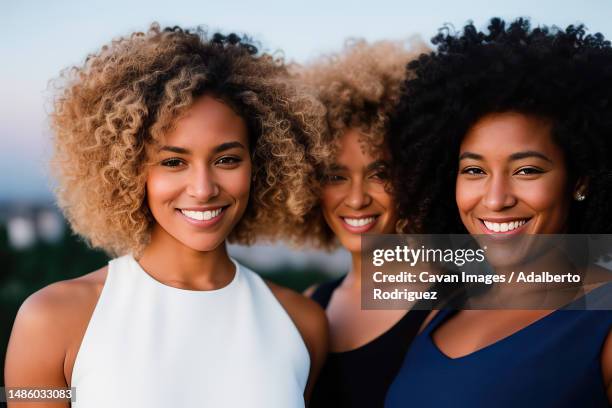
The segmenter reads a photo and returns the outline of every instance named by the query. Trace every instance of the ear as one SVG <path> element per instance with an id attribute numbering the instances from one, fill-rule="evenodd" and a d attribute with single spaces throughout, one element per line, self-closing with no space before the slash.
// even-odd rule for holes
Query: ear
<path id="1" fill-rule="evenodd" d="M 396 222 L 395 228 L 395 232 L 399 234 L 406 234 L 408 230 L 407 228 L 408 224 L 408 220 L 404 218 L 399 218 Z"/>

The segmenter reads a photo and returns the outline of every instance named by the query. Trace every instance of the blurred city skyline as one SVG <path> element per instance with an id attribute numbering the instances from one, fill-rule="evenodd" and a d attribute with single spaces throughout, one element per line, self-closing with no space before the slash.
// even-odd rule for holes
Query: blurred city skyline
<path id="1" fill-rule="evenodd" d="M 611 37 L 609 18 L 612 14 L 612 3 L 604 0 L 577 2 L 547 0 L 538 2 L 523 0 L 508 2 L 479 0 L 468 3 L 447 0 L 434 3 L 402 4 L 385 0 L 374 2 L 357 1 L 324 2 L 319 0 L 294 4 L 277 1 L 256 2 L 235 1 L 230 4 L 218 2 L 177 1 L 163 4 L 147 1 L 121 2 L 117 0 L 90 3 L 71 1 L 46 2 L 42 1 L 7 2 L 3 6 L 4 23 L 0 26 L 0 47 L 5 63 L 0 66 L 1 93 L 0 98 L 0 202 L 53 201 L 47 163 L 51 152 L 48 116 L 51 94 L 48 83 L 68 66 L 82 63 L 86 55 L 118 36 L 145 29 L 155 20 L 164 25 L 196 26 L 205 25 L 212 31 L 245 33 L 260 41 L 263 50 L 283 52 L 287 60 L 303 63 L 319 55 L 340 49 L 346 38 L 365 38 L 372 41 L 382 39 L 407 39 L 415 34 L 428 41 L 445 22 L 459 29 L 470 19 L 478 26 L 483 28 L 491 16 L 499 16 L 509 20 L 521 16 L 530 17 L 534 25 L 544 24 L 564 27 L 570 24 L 584 23 L 592 32 L 602 32 L 607 38 Z"/>

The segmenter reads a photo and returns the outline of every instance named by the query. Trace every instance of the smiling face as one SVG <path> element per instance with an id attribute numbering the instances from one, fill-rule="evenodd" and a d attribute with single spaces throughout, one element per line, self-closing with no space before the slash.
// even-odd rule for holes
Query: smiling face
<path id="1" fill-rule="evenodd" d="M 387 190 L 388 170 L 386 161 L 379 158 L 372 157 L 366 150 L 360 140 L 360 132 L 356 129 L 350 129 L 339 139 L 339 149 L 333 165 L 326 171 L 321 203 L 323 214 L 327 223 L 339 240 L 342 245 L 352 253 L 359 252 L 361 248 L 360 233 L 394 233 L 397 219 L 394 199 Z"/>
<path id="2" fill-rule="evenodd" d="M 146 184 L 148 206 L 156 222 L 153 227 L 152 240 L 167 240 L 178 243 L 197 251 L 212 251 L 223 242 L 243 215 L 248 202 L 251 178 L 251 161 L 249 151 L 247 127 L 243 119 L 224 103 L 210 96 L 203 96 L 196 100 L 185 116 L 177 121 L 174 128 L 149 155 L 150 164 Z"/>
<path id="3" fill-rule="evenodd" d="M 514 235 L 523 233 L 532 234 L 556 234 L 566 232 L 572 190 L 568 187 L 569 182 L 565 159 L 561 148 L 552 141 L 549 122 L 517 113 L 489 114 L 479 120 L 468 132 L 461 143 L 459 155 L 459 166 L 456 183 L 456 201 L 462 222 L 470 234 Z"/>

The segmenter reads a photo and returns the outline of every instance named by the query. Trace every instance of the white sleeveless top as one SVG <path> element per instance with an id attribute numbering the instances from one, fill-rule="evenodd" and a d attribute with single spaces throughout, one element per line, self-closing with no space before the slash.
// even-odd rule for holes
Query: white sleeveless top
<path id="1" fill-rule="evenodd" d="M 145 272 L 130 254 L 110 261 L 106 280 L 75 360 L 72 377 L 72 387 L 76 387 L 76 400 L 71 407 L 94 408 L 242 407 L 281 408 L 304 407 L 303 395 L 309 372 L 310 361 L 309 354 L 300 334 L 289 316 L 262 279 L 255 273 L 234 261 L 236 272 L 232 282 L 219 290 L 197 291 L 175 288 L 160 283 Z"/>

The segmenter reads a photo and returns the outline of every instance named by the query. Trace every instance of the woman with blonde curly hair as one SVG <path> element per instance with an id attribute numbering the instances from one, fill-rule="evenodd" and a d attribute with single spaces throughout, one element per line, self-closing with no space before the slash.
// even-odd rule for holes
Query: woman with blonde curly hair
<path id="1" fill-rule="evenodd" d="M 404 43 L 384 41 L 368 44 L 362 40 L 348 44 L 341 53 L 324 58 L 303 69 L 300 76 L 311 88 L 326 108 L 327 138 L 324 144 L 310 146 L 309 151 L 314 158 L 325 154 L 320 149 L 332 150 L 332 154 L 326 166 L 319 166 L 320 193 L 318 203 L 305 217 L 305 222 L 296 231 L 299 242 L 313 241 L 321 247 L 332 248 L 337 241 L 351 253 L 352 263 L 350 271 L 339 279 L 308 289 L 306 293 L 319 303 L 326 311 L 330 326 L 330 353 L 313 392 L 312 407 L 379 407 L 383 405 L 386 390 L 400 366 L 408 347 L 427 312 L 397 310 L 379 311 L 361 310 L 361 234 L 367 233 L 394 234 L 398 223 L 396 203 L 392 193 L 388 188 L 388 150 L 384 144 L 388 118 L 399 97 L 400 85 L 406 74 L 406 64 L 426 48 L 419 43 L 407 48 Z"/>
<path id="2" fill-rule="evenodd" d="M 315 302 L 268 282 L 227 256 L 226 239 L 247 243 L 262 235 L 271 236 L 280 231 L 275 226 L 298 220 L 310 206 L 305 178 L 317 161 L 312 155 L 306 158 L 304 145 L 314 149 L 319 136 L 320 104 L 290 83 L 282 62 L 259 52 L 248 38 L 172 28 L 161 29 L 154 24 L 149 31 L 116 40 L 88 58 L 83 66 L 66 70 L 52 116 L 59 203 L 74 230 L 92 245 L 116 256 L 106 267 L 73 280 L 54 283 L 28 298 L 18 313 L 8 349 L 6 372 L 6 386 L 75 387 L 79 393 L 74 407 L 157 407 L 182 406 L 287 408 L 304 406 L 305 387 L 312 381 L 324 359 L 327 341 L 325 315 Z"/>

